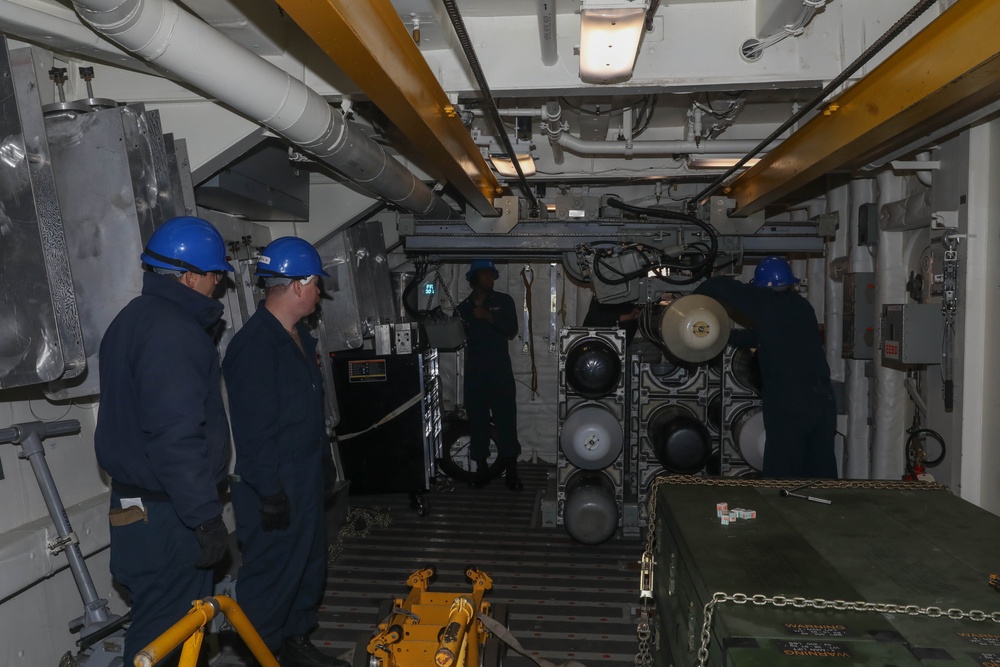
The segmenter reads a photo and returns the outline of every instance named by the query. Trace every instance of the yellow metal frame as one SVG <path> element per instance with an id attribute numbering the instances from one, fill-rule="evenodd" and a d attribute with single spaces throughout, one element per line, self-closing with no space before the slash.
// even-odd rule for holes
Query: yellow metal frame
<path id="1" fill-rule="evenodd" d="M 426 158 L 423 166 L 436 178 L 445 180 L 460 193 L 473 208 L 483 216 L 497 216 L 493 200 L 504 191 L 425 60 L 389 0 L 276 0 L 282 8 L 364 92 L 405 136 L 418 158 Z"/>
<path id="2" fill-rule="evenodd" d="M 967 115 L 1000 97 L 1000 3 L 995 0 L 959 0 L 867 75 L 827 105 L 824 110 L 726 188 L 726 195 L 736 200 L 735 216 L 745 216 L 756 212 L 830 172 L 855 169 Z"/>
<path id="3" fill-rule="evenodd" d="M 472 594 L 432 593 L 427 590 L 430 579 L 435 572 L 431 569 L 423 569 L 411 574 L 406 583 L 412 588 L 405 599 L 398 598 L 393 601 L 393 610 L 387 618 L 380 620 L 378 631 L 368 643 L 367 652 L 377 658 L 381 667 L 426 667 L 432 662 L 437 667 L 479 667 L 481 652 L 489 632 L 477 617 L 478 613 L 489 615 L 490 604 L 483 600 L 484 593 L 492 588 L 492 580 L 485 572 L 470 568 L 465 575 L 473 581 Z"/>
<path id="4" fill-rule="evenodd" d="M 153 667 L 177 647 L 183 644 L 178 667 L 196 667 L 206 625 L 219 613 L 224 614 L 262 667 L 281 667 L 238 604 L 231 597 L 219 595 L 194 602 L 192 608 L 187 615 L 158 637 L 137 654 L 133 662 L 135 667 Z"/>

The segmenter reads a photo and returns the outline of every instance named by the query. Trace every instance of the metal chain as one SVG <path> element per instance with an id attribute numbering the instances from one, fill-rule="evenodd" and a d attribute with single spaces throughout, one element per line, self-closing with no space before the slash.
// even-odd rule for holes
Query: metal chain
<path id="1" fill-rule="evenodd" d="M 435 281 L 440 287 L 442 292 L 445 296 L 454 311 L 456 307 L 456 303 L 440 273 L 439 268 L 435 269 L 436 274 Z"/>
<path id="2" fill-rule="evenodd" d="M 923 607 L 916 605 L 901 605 L 890 603 L 877 603 L 862 601 L 828 600 L 820 598 L 789 597 L 784 595 L 768 596 L 763 595 L 729 594 L 717 591 L 704 607 L 701 642 L 697 655 L 696 667 L 703 667 L 707 664 L 709 643 L 711 638 L 711 624 L 715 609 L 719 604 L 729 602 L 742 605 L 748 603 L 758 606 L 771 605 L 777 607 L 791 606 L 800 609 L 804 608 L 822 610 L 868 612 L 884 614 L 905 614 L 911 616 L 926 616 L 932 618 L 946 617 L 955 620 L 967 619 L 979 622 L 989 620 L 1000 624 L 1000 610 L 989 613 L 979 610 L 966 611 L 955 608 L 944 609 L 935 606 Z"/>
<path id="3" fill-rule="evenodd" d="M 652 655 L 650 649 L 651 627 L 648 616 L 639 621 L 637 628 L 637 634 L 639 649 L 635 657 L 634 664 L 638 667 L 647 667 L 653 664 Z"/>
<path id="4" fill-rule="evenodd" d="M 446 283 L 440 273 L 440 265 L 435 265 L 434 270 L 434 277 L 430 283 L 440 290 L 442 294 L 446 297 L 454 313 L 456 307 L 456 303 L 449 290 Z M 431 293 L 427 295 L 427 301 L 426 310 L 431 310 L 434 294 Z M 439 306 L 441 302 L 439 298 Z"/>
<path id="5" fill-rule="evenodd" d="M 637 627 L 638 649 L 634 662 L 635 667 L 650 667 L 653 663 L 652 656 L 649 648 L 652 629 L 650 622 L 652 590 L 645 590 L 652 587 L 652 569 L 655 565 L 654 552 L 654 530 L 656 515 L 656 504 L 651 501 L 648 508 L 646 546 L 641 560 L 640 581 L 641 606 L 638 615 Z M 650 490 L 655 496 L 656 482 Z"/>
<path id="6" fill-rule="evenodd" d="M 700 645 L 697 655 L 696 667 L 703 667 L 707 664 L 712 620 L 717 605 L 728 602 L 737 604 L 772 605 L 777 607 L 792 606 L 798 608 L 831 609 L 839 611 L 854 611 L 896 614 L 921 615 L 934 618 L 944 616 L 957 620 L 965 618 L 975 621 L 990 620 L 1000 624 L 1000 610 L 988 614 L 980 610 L 965 611 L 954 608 L 945 610 L 934 606 L 926 607 L 857 601 L 832 600 L 798 597 L 733 594 L 718 592 L 704 605 Z M 643 562 L 652 562 L 654 547 L 658 489 L 665 484 L 696 486 L 783 488 L 798 486 L 802 481 L 779 479 L 710 478 L 676 475 L 658 476 L 650 487 L 647 510 L 647 538 Z M 949 490 L 946 486 L 931 482 L 892 480 L 810 480 L 810 488 L 827 489 L 844 489 L 851 488 L 904 490 Z M 651 632 L 647 622 L 643 636 L 644 617 L 640 616 L 639 628 L 639 649 L 635 661 L 636 667 L 647 667 L 652 664 L 648 643 Z"/>
<path id="7" fill-rule="evenodd" d="M 348 513 L 343 526 L 338 533 L 336 541 L 328 547 L 327 561 L 330 565 L 341 555 L 344 549 L 344 542 L 347 537 L 362 537 L 368 535 L 374 527 L 385 527 L 393 524 L 388 508 L 376 508 L 372 509 L 360 508 L 351 508 Z"/>

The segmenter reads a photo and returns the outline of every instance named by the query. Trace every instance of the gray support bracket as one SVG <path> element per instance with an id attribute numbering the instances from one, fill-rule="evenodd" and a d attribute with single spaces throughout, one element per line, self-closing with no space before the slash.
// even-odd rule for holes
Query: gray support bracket
<path id="1" fill-rule="evenodd" d="M 470 228 L 479 233 L 507 233 L 518 224 L 519 216 L 519 198 L 515 196 L 507 196 L 494 199 L 494 205 L 497 209 L 499 216 L 491 217 L 486 217 L 471 209 L 466 212 L 466 223 Z"/>

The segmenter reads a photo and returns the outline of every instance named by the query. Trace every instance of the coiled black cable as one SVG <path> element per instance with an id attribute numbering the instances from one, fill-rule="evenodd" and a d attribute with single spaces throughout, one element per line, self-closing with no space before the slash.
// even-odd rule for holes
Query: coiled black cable
<path id="1" fill-rule="evenodd" d="M 905 447 L 906 461 L 909 472 L 913 473 L 912 466 L 917 457 L 916 452 L 916 446 L 919 440 L 928 437 L 937 442 L 941 450 L 939 455 L 934 460 L 925 460 L 922 462 L 925 467 L 935 467 L 942 463 L 946 455 L 946 445 L 941 435 L 932 429 L 922 428 L 912 428 L 909 432 Z M 919 448 L 923 451 L 922 447 Z"/>

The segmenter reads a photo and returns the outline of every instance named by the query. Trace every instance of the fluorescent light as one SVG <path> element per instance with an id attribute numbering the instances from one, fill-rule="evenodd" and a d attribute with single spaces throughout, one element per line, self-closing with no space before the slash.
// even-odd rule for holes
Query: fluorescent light
<path id="1" fill-rule="evenodd" d="M 500 176 L 511 178 L 517 178 L 517 172 L 512 161 L 506 154 L 500 153 L 491 153 L 490 159 L 494 167 Z M 516 154 L 522 173 L 526 177 L 535 175 L 536 171 L 535 163 L 530 153 L 525 153 L 521 154 Z"/>
<path id="2" fill-rule="evenodd" d="M 696 156 L 691 156 L 688 160 L 688 167 L 694 169 L 730 168 L 734 166 L 739 162 L 741 158 L 719 156 L 701 155 Z M 740 168 L 749 168 L 757 164 L 761 160 L 758 158 L 751 158 Z"/>
<path id="3" fill-rule="evenodd" d="M 615 83 L 627 81 L 631 76 L 645 22 L 648 0 L 583 0 L 581 16 L 580 77 L 586 83 Z"/>

